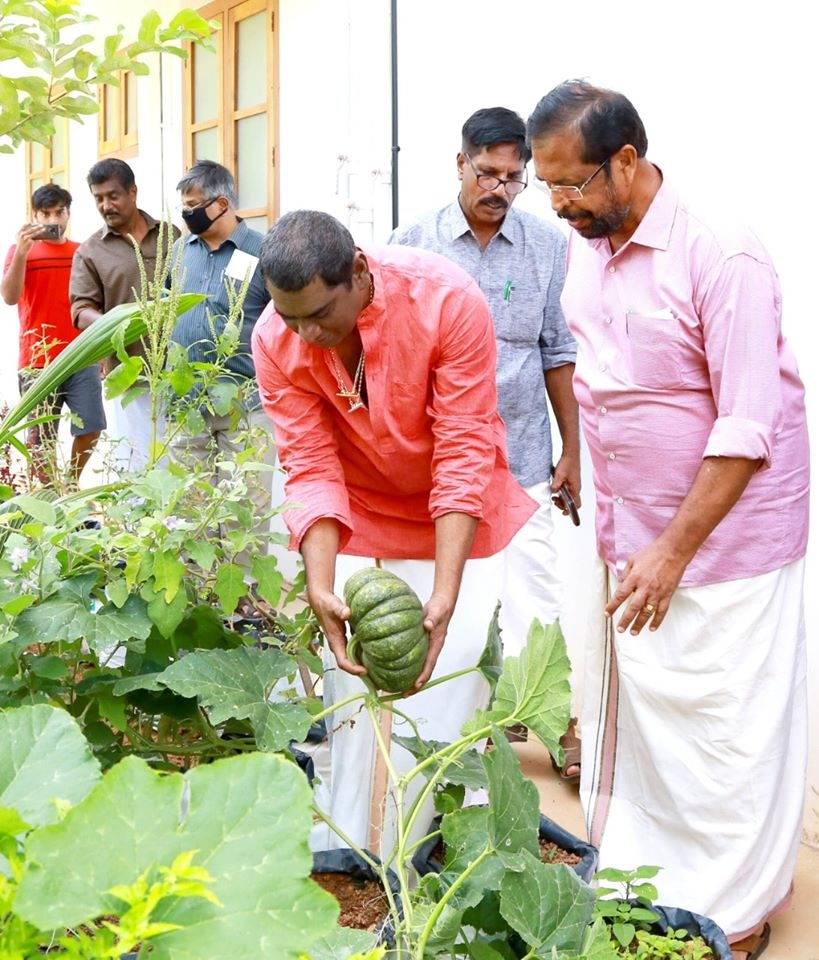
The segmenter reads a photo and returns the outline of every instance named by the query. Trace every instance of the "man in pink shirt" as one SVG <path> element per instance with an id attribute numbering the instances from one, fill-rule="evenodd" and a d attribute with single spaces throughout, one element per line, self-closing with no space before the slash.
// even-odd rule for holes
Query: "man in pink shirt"
<path id="1" fill-rule="evenodd" d="M 366 671 L 346 656 L 346 621 L 350 613 L 340 595 L 350 573 L 377 560 L 409 583 L 421 597 L 430 644 L 426 665 L 402 711 L 415 718 L 426 739 L 451 740 L 487 695 L 486 683 L 475 673 L 418 694 L 434 671 L 439 675 L 476 665 L 497 599 L 490 586 L 498 582 L 500 552 L 537 507 L 510 474 L 505 451 L 505 428 L 497 410 L 494 331 L 488 304 L 472 278 L 445 257 L 398 246 L 362 251 L 344 226 L 328 214 L 302 210 L 283 215 L 266 236 L 259 262 L 273 300 L 256 325 L 251 345 L 262 402 L 274 424 L 288 502 L 296 505 L 285 513 L 293 547 L 301 552 L 306 569 L 308 598 L 336 661 L 325 675 L 325 699 L 331 704 L 364 687 L 356 677 Z M 379 816 L 372 808 L 373 733 L 360 713 L 352 724 L 338 711 L 331 722 L 331 818 L 356 843 L 390 849 L 389 824 L 380 838 L 371 831 Z M 409 759 L 394 757 L 399 769 Z M 418 818 L 421 836 L 428 823 Z"/>
<path id="2" fill-rule="evenodd" d="M 771 932 L 766 920 L 789 900 L 801 824 L 806 758 L 805 644 L 802 593 L 808 522 L 808 445 L 803 389 L 793 356 L 781 333 L 779 281 L 765 249 L 747 228 L 709 226 L 683 206 L 657 166 L 646 160 L 647 139 L 640 117 L 625 96 L 577 80 L 558 85 L 538 103 L 527 125 L 537 179 L 569 227 L 568 272 L 561 305 L 579 346 L 574 384 L 592 460 L 597 501 L 597 547 L 607 571 L 601 635 L 590 642 L 583 714 L 584 743 L 596 743 L 582 769 L 581 791 L 592 840 L 600 845 L 602 866 L 660 865 L 660 901 L 711 916 L 725 928 L 738 960 L 761 954 Z"/>

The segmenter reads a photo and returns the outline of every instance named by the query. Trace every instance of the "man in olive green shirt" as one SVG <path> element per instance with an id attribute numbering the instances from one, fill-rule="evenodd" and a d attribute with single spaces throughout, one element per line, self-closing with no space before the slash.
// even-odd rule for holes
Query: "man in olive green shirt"
<path id="1" fill-rule="evenodd" d="M 74 256 L 70 285 L 71 315 L 75 326 L 83 330 L 113 307 L 137 300 L 141 286 L 139 266 L 132 239 L 138 244 L 148 278 L 153 278 L 156 265 L 160 223 L 137 206 L 137 188 L 133 171 L 125 161 L 113 158 L 100 161 L 91 167 L 86 180 L 105 225 L 81 244 Z M 150 395 L 144 392 L 124 405 L 121 397 L 110 401 L 108 437 L 112 440 L 112 459 L 115 470 L 121 474 L 144 467 L 149 460 L 151 437 Z M 139 342 L 128 349 L 133 356 L 140 353 L 143 346 Z M 173 237 L 179 236 L 179 230 L 173 226 Z"/>

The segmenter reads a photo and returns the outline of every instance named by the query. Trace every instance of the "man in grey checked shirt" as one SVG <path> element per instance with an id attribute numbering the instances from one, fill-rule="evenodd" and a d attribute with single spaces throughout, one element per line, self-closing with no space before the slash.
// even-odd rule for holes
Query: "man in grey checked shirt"
<path id="1" fill-rule="evenodd" d="M 251 330 L 270 299 L 257 264 L 263 236 L 250 228 L 237 214 L 238 201 L 233 176 L 227 168 L 210 160 L 196 161 L 177 185 L 182 201 L 181 215 L 190 233 L 176 241 L 174 263 L 181 244 L 180 274 L 185 291 L 205 293 L 207 298 L 178 318 L 171 340 L 186 348 L 189 361 L 214 361 L 213 328 L 219 333 L 224 327 L 230 307 L 226 284 L 238 292 L 249 271 L 251 276 L 244 303 L 237 351 L 226 362 L 225 376 L 244 387 L 243 400 L 231 414 L 220 415 L 202 408 L 204 427 L 197 433 L 176 432 L 170 443 L 170 455 L 179 461 L 192 460 L 212 466 L 217 458 L 231 459 L 246 449 L 248 429 L 258 445 L 252 460 L 275 465 L 275 447 L 265 412 L 261 409 L 250 345 Z M 249 497 L 255 520 L 255 532 L 264 537 L 269 529 L 273 475 L 272 470 L 246 475 Z M 250 558 L 241 553 L 236 560 L 247 566 Z"/>
<path id="2" fill-rule="evenodd" d="M 498 406 L 507 428 L 508 457 L 513 475 L 541 507 L 507 547 L 507 581 L 502 592 L 501 623 L 506 654 L 517 654 L 525 643 L 531 620 L 536 617 L 547 625 L 559 617 L 562 597 L 551 511 L 553 494 L 565 483 L 576 504 L 580 505 L 580 455 L 577 405 L 571 387 L 577 346 L 566 326 L 559 303 L 565 274 L 565 239 L 558 229 L 529 213 L 513 209 L 514 198 L 527 186 L 526 165 L 532 154 L 525 141 L 525 124 L 519 115 L 504 107 L 477 110 L 464 124 L 457 166 L 461 187 L 457 201 L 407 227 L 398 227 L 388 241 L 433 250 L 451 259 L 472 275 L 488 300 L 494 320 L 498 348 L 497 363 Z M 552 409 L 562 440 L 561 454 L 551 478 L 552 449 L 548 403 Z M 563 771 L 574 780 L 577 754 Z"/>

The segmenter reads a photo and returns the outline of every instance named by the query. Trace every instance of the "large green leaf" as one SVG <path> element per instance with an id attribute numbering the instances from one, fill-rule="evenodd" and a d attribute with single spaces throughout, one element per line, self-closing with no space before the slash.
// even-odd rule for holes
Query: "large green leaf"
<path id="1" fill-rule="evenodd" d="M 114 604 L 106 604 L 94 616 L 93 630 L 88 633 L 85 639 L 89 646 L 98 656 L 110 651 L 115 644 L 123 644 L 134 639 L 145 640 L 150 634 L 152 623 L 147 612 L 147 606 L 142 598 L 130 595 L 119 610 Z"/>
<path id="2" fill-rule="evenodd" d="M 501 636 L 501 630 L 499 625 L 500 601 L 496 606 L 488 630 L 486 644 L 477 665 L 489 684 L 492 696 L 494 696 L 498 679 L 502 673 L 503 659 Z"/>
<path id="3" fill-rule="evenodd" d="M 508 866 L 501 885 L 501 913 L 513 929 L 541 956 L 551 956 L 551 949 L 579 951 L 586 927 L 590 920 L 596 896 L 594 890 L 564 864 L 544 864 L 536 857 L 524 852 L 520 856 L 522 863 Z"/>
<path id="4" fill-rule="evenodd" d="M 571 694 L 569 682 L 571 667 L 566 651 L 565 641 L 557 622 L 545 627 L 535 619 L 530 629 L 526 645 L 518 657 L 505 657 L 503 669 L 490 710 L 478 713 L 464 728 L 466 732 L 478 729 L 488 724 L 522 723 L 538 736 L 554 757 L 562 758 L 562 749 L 558 742 L 569 724 Z"/>
<path id="5" fill-rule="evenodd" d="M 167 668 L 161 675 L 161 683 L 185 697 L 196 697 L 208 710 L 213 723 L 220 723 L 232 717 L 247 718 L 252 707 L 267 698 L 275 682 L 293 671 L 293 661 L 279 650 L 242 647 L 234 650 L 200 651 L 192 652 Z"/>
<path id="6" fill-rule="evenodd" d="M 249 716 L 258 749 L 266 751 L 280 751 L 293 741 L 300 742 L 304 741 L 312 724 L 312 716 L 301 704 L 282 702 L 271 703 L 265 702 L 257 704 L 251 709 Z"/>
<path id="7" fill-rule="evenodd" d="M 209 871 L 219 906 L 197 897 L 163 900 L 154 917 L 155 921 L 180 924 L 182 928 L 157 937 L 152 955 L 157 960 L 206 957 L 210 960 L 233 960 L 237 957 L 292 958 L 308 950 L 313 941 L 332 930 L 339 910 L 333 898 L 308 879 L 313 864 L 307 841 L 311 825 L 310 789 L 300 769 L 279 755 L 254 753 L 201 766 L 186 774 L 160 775 L 132 756 L 115 766 L 80 805 L 70 810 L 62 823 L 32 832 L 27 845 L 28 865 L 21 879 L 15 904 L 18 914 L 43 929 L 75 925 L 100 915 L 116 913 L 122 905 L 109 891 L 114 885 L 133 883 L 144 871 L 170 864 L 179 853 L 197 851 L 193 862 Z"/>
<path id="8" fill-rule="evenodd" d="M 251 720 L 258 747 L 264 750 L 280 750 L 293 740 L 303 741 L 312 723 L 310 713 L 301 704 L 293 702 L 267 702 L 274 684 L 295 670 L 294 660 L 275 648 L 263 650 L 247 647 L 232 650 L 194 651 L 169 667 L 160 675 L 160 682 L 182 696 L 196 697 L 207 710 L 212 723 L 219 724 L 231 718 Z"/>
<path id="9" fill-rule="evenodd" d="M 493 736 L 494 748 L 485 757 L 489 783 L 489 806 L 488 831 L 495 849 L 509 857 L 519 851 L 526 851 L 536 857 L 539 851 L 538 832 L 540 816 L 538 790 L 534 783 L 523 776 L 517 756 L 504 736 L 496 730 Z"/>
<path id="10" fill-rule="evenodd" d="M 40 826 L 56 822 L 59 812 L 56 801 L 76 804 L 85 797 L 101 776 L 98 762 L 94 758 L 75 721 L 64 711 L 44 705 L 21 707 L 0 712 L 0 806 L 14 808 L 30 826 Z"/>
<path id="11" fill-rule="evenodd" d="M 55 593 L 41 603 L 27 608 L 16 618 L 15 625 L 22 643 L 29 645 L 46 642 L 71 641 L 83 639 L 94 634 L 96 630 L 95 615 L 91 612 L 89 590 L 96 577 L 92 574 L 73 578 L 63 583 Z"/>

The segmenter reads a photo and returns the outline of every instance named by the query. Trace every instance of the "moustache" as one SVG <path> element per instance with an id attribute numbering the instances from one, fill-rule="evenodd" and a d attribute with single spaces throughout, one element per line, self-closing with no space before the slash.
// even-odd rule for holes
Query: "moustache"
<path id="1" fill-rule="evenodd" d="M 480 204 L 492 207 L 499 207 L 506 210 L 509 206 L 509 203 L 505 199 L 499 198 L 485 198 L 480 201 Z"/>

